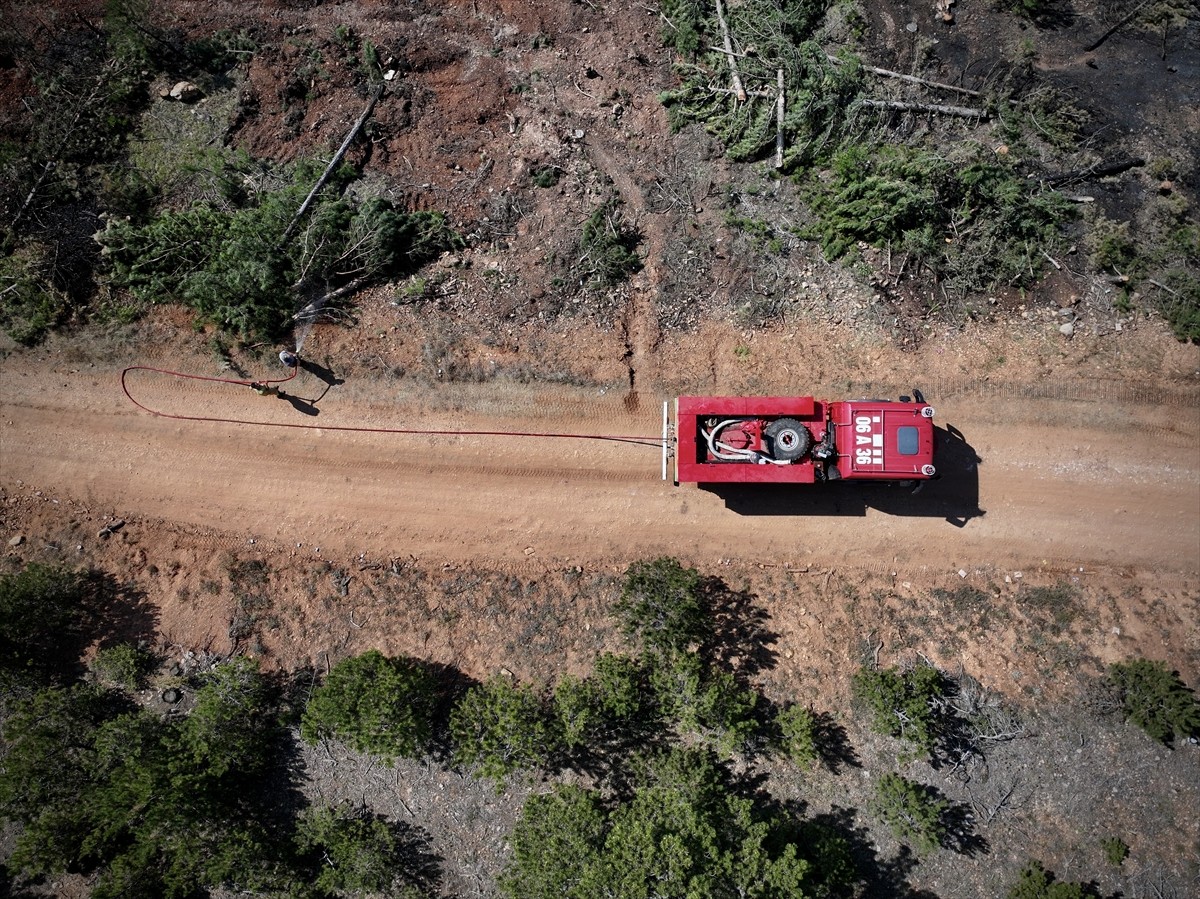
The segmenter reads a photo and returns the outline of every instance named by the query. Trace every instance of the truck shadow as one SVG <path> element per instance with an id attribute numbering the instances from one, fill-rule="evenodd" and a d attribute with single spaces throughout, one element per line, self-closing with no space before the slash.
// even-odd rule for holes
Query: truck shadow
<path id="1" fill-rule="evenodd" d="M 889 484 L 847 481 L 813 485 L 766 485 L 709 484 L 700 487 L 720 497 L 728 509 L 742 515 L 765 516 L 864 516 L 869 508 L 900 517 L 938 517 L 959 528 L 965 527 L 969 520 L 986 514 L 979 506 L 979 468 L 983 460 L 958 429 L 949 424 L 935 428 L 936 444 L 934 463 L 940 475 L 935 480 L 919 482 L 916 488 Z"/>

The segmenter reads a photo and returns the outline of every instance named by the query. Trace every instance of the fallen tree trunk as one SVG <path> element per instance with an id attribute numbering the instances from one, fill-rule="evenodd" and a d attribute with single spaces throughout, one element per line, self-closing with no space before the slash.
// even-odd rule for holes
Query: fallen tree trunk
<path id="1" fill-rule="evenodd" d="M 280 249 L 287 244 L 296 227 L 307 211 L 312 202 L 323 187 L 344 156 L 349 147 L 382 95 L 384 85 L 380 83 L 373 89 L 367 104 L 340 147 L 290 222 L 279 242 Z"/>
<path id="2" fill-rule="evenodd" d="M 778 92 L 777 105 L 777 123 L 775 163 L 775 169 L 782 169 L 783 165 L 784 149 L 785 94 L 785 76 L 783 68 L 777 70 L 777 88 Z"/>
<path id="3" fill-rule="evenodd" d="M 916 84 L 976 97 L 981 97 L 982 93 L 978 91 L 944 83 L 938 82 L 877 67 L 863 64 L 863 69 L 879 76 L 893 78 Z M 841 60 L 830 54 L 826 54 L 828 60 L 836 64 L 840 64 Z"/>
<path id="4" fill-rule="evenodd" d="M 737 65 L 730 34 L 725 18 L 722 0 L 716 0 L 716 11 L 723 38 L 724 52 L 730 64 L 733 88 L 739 102 L 745 102 L 747 97 Z"/>
<path id="5" fill-rule="evenodd" d="M 989 113 L 984 109 L 934 104 L 912 103 L 911 102 L 864 99 L 860 102 L 865 106 L 876 108 L 883 108 L 904 111 L 927 112 L 968 118 L 989 119 Z"/>
<path id="6" fill-rule="evenodd" d="M 1145 160 L 1140 158 L 1128 158 L 1123 160 L 1106 163 L 1098 163 L 1092 166 L 1077 171 L 1048 176 L 1041 180 L 1052 186 L 1060 186 L 1093 179 L 1121 174 L 1129 169 L 1145 165 Z"/>

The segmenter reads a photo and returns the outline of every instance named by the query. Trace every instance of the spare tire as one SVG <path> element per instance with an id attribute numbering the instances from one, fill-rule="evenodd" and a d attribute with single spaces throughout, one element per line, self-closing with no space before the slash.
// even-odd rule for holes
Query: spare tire
<path id="1" fill-rule="evenodd" d="M 804 424 L 792 418 L 782 418 L 768 424 L 763 431 L 769 442 L 769 451 L 773 459 L 790 462 L 802 458 L 812 446 L 812 434 Z"/>

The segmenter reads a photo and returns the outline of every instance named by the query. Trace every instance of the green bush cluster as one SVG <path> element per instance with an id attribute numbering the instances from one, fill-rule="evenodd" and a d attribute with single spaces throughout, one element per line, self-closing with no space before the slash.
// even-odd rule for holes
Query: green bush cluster
<path id="1" fill-rule="evenodd" d="M 744 102 L 732 93 L 712 90 L 713 80 L 727 81 L 728 58 L 717 49 L 723 45 L 714 5 L 679 0 L 663 4 L 663 41 L 688 58 L 676 66 L 681 85 L 660 95 L 674 129 L 697 121 L 722 142 L 731 160 L 751 161 L 774 147 L 777 128 L 775 94 L 778 70 L 783 69 L 787 98 L 783 128 L 785 139 L 784 171 L 797 172 L 839 142 L 847 124 L 845 112 L 861 89 L 861 70 L 853 59 L 840 66 L 830 63 L 822 46 L 814 40 L 828 5 L 822 0 L 782 4 L 765 0 L 726 5 L 727 21 L 733 34 L 755 34 L 754 52 L 737 59 L 747 96 Z"/>
<path id="2" fill-rule="evenodd" d="M 1114 867 L 1120 867 L 1128 857 L 1130 849 L 1129 845 L 1122 839 L 1116 836 L 1111 836 L 1101 840 L 1100 845 L 1107 861 Z"/>
<path id="3" fill-rule="evenodd" d="M 230 191 L 221 206 L 202 201 L 180 211 L 165 211 L 143 225 L 125 218 L 111 218 L 99 238 L 113 285 L 130 291 L 144 303 L 181 302 L 193 308 L 201 319 L 243 336 L 276 337 L 287 328 L 297 304 L 292 285 L 302 283 L 333 288 L 354 281 L 362 283 L 415 268 L 457 243 L 457 237 L 439 213 L 404 213 L 383 197 L 361 200 L 338 195 L 336 187 L 313 207 L 302 232 L 285 244 L 280 241 L 316 175 L 315 167 L 302 165 L 295 168 L 290 185 L 259 195 Z M 355 176 L 345 168 L 338 174 L 342 187 Z"/>
<path id="4" fill-rule="evenodd" d="M 951 804 L 930 787 L 892 773 L 884 773 L 876 783 L 874 809 L 892 828 L 896 835 L 920 852 L 931 852 L 942 845 L 948 830 L 944 817 Z"/>
<path id="5" fill-rule="evenodd" d="M 427 669 L 410 659 L 387 657 L 375 649 L 343 660 L 332 667 L 323 683 L 314 689 L 303 711 L 300 724 L 301 738 L 314 745 L 324 738 L 333 737 L 361 752 L 373 753 L 389 765 L 398 757 L 418 757 L 427 749 L 433 734 L 432 721 L 438 698 L 438 685 Z"/>
<path id="6" fill-rule="evenodd" d="M 584 223 L 581 234 L 580 245 L 586 268 L 583 275 L 584 280 L 609 286 L 616 285 L 641 268 L 642 262 L 636 250 L 642 239 L 641 233 L 623 218 L 619 199 L 611 198 L 593 212 Z"/>
<path id="7" fill-rule="evenodd" d="M 1008 167 L 984 160 L 960 164 L 932 153 L 897 145 L 870 146 L 851 143 L 832 158 L 832 177 L 828 182 L 810 181 L 808 198 L 816 219 L 803 233 L 820 241 L 827 256 L 836 259 L 849 253 L 859 241 L 914 256 L 938 276 L 965 290 L 979 290 L 1001 285 L 1027 285 L 1043 267 L 1042 251 L 1061 242 L 1060 225 L 1074 215 L 1073 205 L 1057 191 L 1036 189 Z"/>
<path id="8" fill-rule="evenodd" d="M 789 703 L 779 710 L 775 720 L 781 735 L 781 750 L 796 764 L 808 767 L 814 765 L 820 758 L 818 746 L 818 718 L 811 709 L 794 703 Z"/>
<path id="9" fill-rule="evenodd" d="M 647 710 L 648 698 L 644 691 L 647 672 L 639 661 L 626 656 L 604 653 L 596 659 L 592 675 L 587 679 L 565 674 L 556 685 L 553 694 L 554 712 L 566 750 L 575 750 L 606 741 L 615 733 L 628 726 Z"/>
<path id="10" fill-rule="evenodd" d="M 1109 683 L 1117 692 L 1128 720 L 1139 726 L 1154 739 L 1169 746 L 1176 737 L 1184 739 L 1200 736 L 1200 702 L 1178 675 L 1163 663 L 1142 658 L 1111 665 L 1107 677 Z"/>
<path id="11" fill-rule="evenodd" d="M 906 671 L 894 667 L 883 669 L 872 667 L 863 667 L 852 676 L 852 691 L 855 701 L 866 708 L 871 716 L 872 726 L 877 732 L 906 740 L 920 753 L 932 755 L 937 749 L 943 730 L 943 713 L 939 704 L 946 694 L 944 675 L 931 665 L 918 665 Z"/>
<path id="12" fill-rule="evenodd" d="M 701 575 L 695 569 L 683 567 L 677 560 L 667 557 L 662 557 L 654 560 L 634 562 L 628 568 L 620 596 L 614 608 L 626 636 L 637 638 L 650 653 L 683 652 L 707 639 L 709 625 Z"/>
<path id="13" fill-rule="evenodd" d="M 0 575 L 0 688 L 3 693 L 30 686 L 39 687 L 69 671 L 75 659 L 66 656 L 73 649 L 84 618 L 82 603 L 86 589 L 85 575 L 59 566 L 30 563 L 18 572 Z"/>
<path id="14" fill-rule="evenodd" d="M 315 884 L 321 895 L 339 896 L 373 894 L 384 895 L 398 899 L 417 899 L 424 894 L 414 881 L 421 879 L 397 863 L 406 847 L 396 825 L 364 809 L 320 805 L 308 808 L 297 822 L 296 843 L 300 852 L 310 857 L 312 866 L 317 872 Z"/>
<path id="15" fill-rule="evenodd" d="M 218 665 L 184 686 L 195 693 L 190 712 L 166 717 L 131 703 L 126 695 L 89 684 L 45 688 L 9 705 L 0 742 L 0 818 L 20 826 L 4 874 L 28 880 L 70 872 L 91 878 L 91 896 L 103 899 L 175 897 L 241 892 L 295 899 L 320 899 L 378 891 L 411 899 L 430 894 L 434 879 L 420 838 L 407 828 L 364 811 L 318 806 L 299 811 L 279 794 L 284 748 L 280 696 L 275 684 L 250 660 L 240 657 Z"/>
<path id="16" fill-rule="evenodd" d="M 508 677 L 497 675 L 480 685 L 472 688 L 455 704 L 450 716 L 450 731 L 454 742 L 456 762 L 496 781 L 499 788 L 506 776 L 518 770 L 545 765 L 557 749 L 558 735 L 542 696 L 530 686 L 514 684 Z"/>
<path id="17" fill-rule="evenodd" d="M 225 884 L 257 889 L 273 881 L 267 826 L 248 795 L 261 782 L 272 762 L 278 728 L 269 683 L 244 659 L 216 667 L 197 690 L 194 710 L 187 717 L 166 719 L 129 705 L 118 695 L 88 685 L 43 689 L 16 707 L 4 724 L 5 763 L 0 769 L 0 816 L 22 823 L 9 867 L 31 878 L 71 870 L 95 875 L 94 898 L 192 894 L 203 888 Z"/>
<path id="18" fill-rule="evenodd" d="M 1022 870 L 1017 881 L 1006 895 L 1006 899 L 1094 899 L 1097 893 L 1082 883 L 1074 882 L 1058 881 L 1053 873 L 1045 869 L 1041 862 L 1032 860 Z"/>
<path id="19" fill-rule="evenodd" d="M 36 345 L 52 330 L 66 320 L 71 310 L 70 298 L 59 285 L 52 247 L 40 241 L 29 240 L 16 247 L 12 253 L 0 259 L 0 325 L 13 340 L 25 346 Z"/>
<path id="20" fill-rule="evenodd" d="M 157 660 L 154 654 L 142 647 L 128 643 L 121 643 L 98 650 L 91 667 L 102 682 L 131 692 L 143 686 L 147 677 L 157 664 Z"/>
<path id="21" fill-rule="evenodd" d="M 500 880 L 504 894 L 518 899 L 588 899 L 612 896 L 653 896 L 707 899 L 728 896 L 781 897 L 838 895 L 852 884 L 852 869 L 846 842 L 827 833 L 803 832 L 783 815 L 764 810 L 738 792 L 712 753 L 701 749 L 676 749 L 644 759 L 627 800 L 614 798 L 598 790 L 565 785 L 529 798 L 512 836 L 513 858 Z"/>

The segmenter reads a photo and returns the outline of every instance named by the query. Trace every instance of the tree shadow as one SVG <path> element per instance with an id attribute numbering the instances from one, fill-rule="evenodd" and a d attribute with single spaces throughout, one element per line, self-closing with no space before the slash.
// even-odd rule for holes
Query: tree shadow
<path id="1" fill-rule="evenodd" d="M 941 844 L 943 848 L 970 857 L 985 854 L 990 851 L 990 846 L 986 838 L 975 831 L 973 818 L 967 804 L 951 802 L 940 818 L 945 829 Z M 944 798 L 940 791 L 930 787 L 940 798 Z"/>
<path id="2" fill-rule="evenodd" d="M 835 836 L 843 840 L 862 884 L 861 895 L 894 899 L 938 899 L 937 894 L 912 887 L 907 880 L 920 861 L 912 850 L 902 845 L 896 856 L 886 859 L 879 856 L 870 832 L 855 821 L 855 809 L 833 805 L 829 812 L 814 815 L 799 826 L 814 844 L 822 837 Z M 818 859 L 813 862 L 819 868 L 822 859 Z"/>
<path id="3" fill-rule="evenodd" d="M 815 716 L 814 733 L 814 742 L 822 763 L 833 774 L 840 774 L 846 768 L 862 768 L 861 762 L 857 753 L 850 741 L 846 728 L 827 712 L 816 712 Z"/>
<path id="4" fill-rule="evenodd" d="M 91 569 L 83 574 L 83 596 L 81 605 L 85 612 L 87 635 L 103 649 L 122 643 L 151 645 L 158 634 L 159 610 L 148 601 L 146 593 L 130 583 L 122 583 L 111 574 L 98 569 Z"/>
<path id="5" fill-rule="evenodd" d="M 758 604 L 758 597 L 752 593 L 733 590 L 719 577 L 706 577 L 701 584 L 701 591 L 707 611 L 709 633 L 699 653 L 707 665 L 729 671 L 743 683 L 761 672 L 775 667 L 778 656 L 772 648 L 780 636 L 766 627 L 771 618 L 766 608 Z"/>
<path id="6" fill-rule="evenodd" d="M 1030 17 L 1037 28 L 1045 30 L 1052 30 L 1069 29 L 1077 23 L 1078 16 L 1071 3 L 1066 0 L 1047 0 L 1039 5 L 1038 12 Z"/>
<path id="7" fill-rule="evenodd" d="M 480 682 L 455 666 L 429 660 L 410 658 L 409 662 L 426 671 L 437 685 L 431 721 L 432 740 L 427 751 L 429 757 L 440 764 L 448 766 L 453 762 L 454 744 L 450 729 L 450 719 L 453 709 L 465 694 L 474 687 L 480 686 Z"/>
<path id="8" fill-rule="evenodd" d="M 906 487 L 899 484 L 842 480 L 823 484 L 716 484 L 698 485 L 703 489 L 720 497 L 728 509 L 742 515 L 765 516 L 785 516 L 862 517 L 871 509 L 899 517 L 942 518 L 957 528 L 965 527 L 968 521 L 986 514 L 979 506 L 979 466 L 983 460 L 956 427 L 948 424 L 944 427 L 935 427 L 935 466 L 939 473 L 937 478 Z"/>

